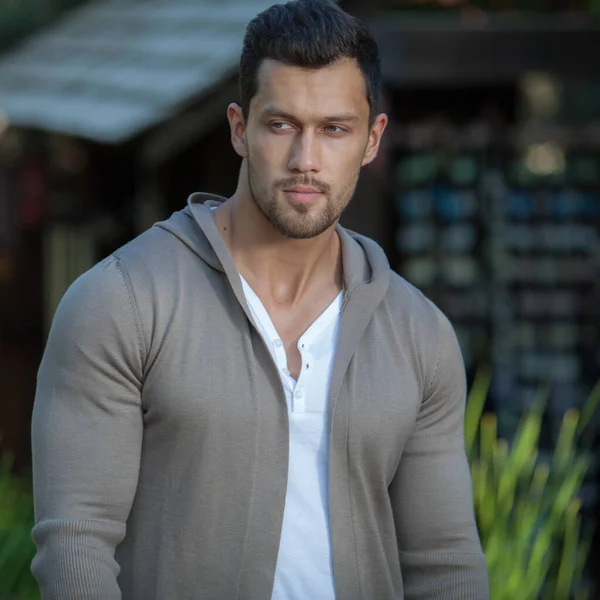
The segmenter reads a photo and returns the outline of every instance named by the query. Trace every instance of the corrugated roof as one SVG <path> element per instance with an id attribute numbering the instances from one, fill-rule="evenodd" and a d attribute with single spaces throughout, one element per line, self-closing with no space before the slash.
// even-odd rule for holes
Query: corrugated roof
<path id="1" fill-rule="evenodd" d="M 115 143 L 125 141 L 177 111 L 179 107 L 230 76 L 237 68 L 245 27 L 256 14 L 272 4 L 275 0 L 102 0 L 75 10 L 49 29 L 34 36 L 0 61 L 0 109 L 12 124 L 70 134 L 102 142 Z"/>

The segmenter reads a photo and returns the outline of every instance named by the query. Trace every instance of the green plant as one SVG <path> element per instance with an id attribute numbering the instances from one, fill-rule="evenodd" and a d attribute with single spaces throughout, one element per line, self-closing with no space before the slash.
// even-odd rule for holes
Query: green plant
<path id="1" fill-rule="evenodd" d="M 35 553 L 35 546 L 31 538 L 31 532 L 34 517 L 33 510 L 33 497 L 29 478 L 15 476 L 12 472 L 12 464 L 10 458 L 4 457 L 0 462 L 0 600 L 30 600 L 39 599 L 39 593 L 34 579 L 30 571 L 31 562 Z"/>
<path id="2" fill-rule="evenodd" d="M 522 415 L 516 434 L 510 444 L 506 440 L 498 438 L 495 414 L 482 414 L 489 383 L 489 372 L 480 372 L 471 388 L 465 418 L 465 441 L 471 465 L 476 516 L 489 571 L 492 600 L 583 600 L 591 597 L 582 577 L 592 536 L 581 531 L 580 501 L 578 495 L 590 463 L 589 453 L 582 447 L 582 436 L 600 401 L 600 384 L 596 387 L 582 410 L 570 409 L 566 411 L 551 460 L 543 462 L 539 455 L 539 439 L 545 403 L 545 392 L 541 392 L 539 400 Z"/>

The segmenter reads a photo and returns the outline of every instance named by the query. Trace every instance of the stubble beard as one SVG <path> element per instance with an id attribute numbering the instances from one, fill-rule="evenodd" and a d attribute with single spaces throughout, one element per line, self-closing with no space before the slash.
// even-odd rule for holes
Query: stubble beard
<path id="1" fill-rule="evenodd" d="M 310 177 L 299 176 L 276 181 L 270 190 L 266 189 L 261 189 L 250 159 L 248 159 L 248 180 L 251 196 L 256 206 L 271 225 L 282 235 L 291 239 L 308 239 L 316 237 L 328 230 L 332 225 L 338 221 L 353 196 L 358 180 L 358 172 L 352 183 L 333 199 L 331 195 L 331 187 L 326 184 L 314 182 Z M 277 199 L 278 192 L 295 185 L 315 186 L 325 196 L 326 202 L 324 209 L 318 214 L 312 216 L 308 206 L 301 204 L 291 204 L 280 205 Z"/>

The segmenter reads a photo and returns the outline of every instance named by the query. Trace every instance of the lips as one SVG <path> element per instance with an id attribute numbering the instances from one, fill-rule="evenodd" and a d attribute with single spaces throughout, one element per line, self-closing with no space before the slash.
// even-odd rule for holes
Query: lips
<path id="1" fill-rule="evenodd" d="M 307 186 L 295 186 L 284 190 L 284 193 L 294 202 L 300 204 L 307 204 L 316 201 L 322 194 L 315 188 Z"/>

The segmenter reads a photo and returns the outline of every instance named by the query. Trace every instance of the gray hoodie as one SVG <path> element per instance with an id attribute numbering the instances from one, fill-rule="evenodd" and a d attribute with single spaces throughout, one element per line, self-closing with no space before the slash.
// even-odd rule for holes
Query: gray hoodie
<path id="1" fill-rule="evenodd" d="M 39 372 L 32 429 L 36 522 L 33 534 L 38 550 L 32 568 L 46 600 L 267 600 L 271 597 L 285 501 L 288 458 L 288 416 L 284 388 L 266 345 L 252 324 L 238 273 L 218 232 L 209 206 L 222 199 L 195 193 L 185 209 L 151 228 L 80 277 L 69 289 L 57 309 Z M 463 437 L 465 375 L 459 348 L 449 320 L 418 291 L 390 269 L 384 253 L 374 242 L 338 227 L 343 253 L 345 294 L 328 406 L 330 520 L 336 597 L 341 600 L 486 600 L 489 596 L 486 566 L 474 519 L 470 478 Z"/>

